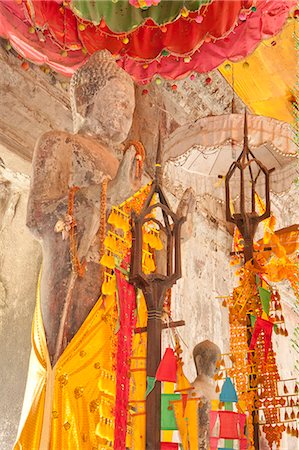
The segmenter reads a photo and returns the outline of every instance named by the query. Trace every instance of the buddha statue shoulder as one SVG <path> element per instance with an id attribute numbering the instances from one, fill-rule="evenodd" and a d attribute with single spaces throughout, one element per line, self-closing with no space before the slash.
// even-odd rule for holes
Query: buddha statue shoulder
<path id="1" fill-rule="evenodd" d="M 111 54 L 105 50 L 92 55 L 86 64 L 76 71 L 71 81 L 71 99 L 75 129 L 75 134 L 59 131 L 50 131 L 42 136 L 36 146 L 33 159 L 33 171 L 29 196 L 27 216 L 27 225 L 31 231 L 41 242 L 43 254 L 43 264 L 40 289 L 41 309 L 50 359 L 53 366 L 76 333 L 99 298 L 101 291 L 101 283 L 99 259 L 99 234 L 100 212 L 104 206 L 107 212 L 113 204 L 119 204 L 138 189 L 141 185 L 140 178 L 136 176 L 135 165 L 137 164 L 136 153 L 133 147 L 128 149 L 119 164 L 114 149 L 125 140 L 131 127 L 135 104 L 133 83 L 128 74 L 118 67 Z M 72 221 L 76 222 L 76 256 L 85 268 L 83 276 L 79 276 L 72 264 L 69 230 Z M 70 217 L 70 206 L 73 212 Z"/>

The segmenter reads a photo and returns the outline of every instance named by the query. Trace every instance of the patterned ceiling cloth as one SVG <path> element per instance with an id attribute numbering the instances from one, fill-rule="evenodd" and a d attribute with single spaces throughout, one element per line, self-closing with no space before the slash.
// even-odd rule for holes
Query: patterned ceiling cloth
<path id="1" fill-rule="evenodd" d="M 131 5 L 129 1 L 125 0 L 113 2 L 110 0 L 93 1 L 85 0 L 71 0 L 69 3 L 74 14 L 98 26 L 103 19 L 108 28 L 112 31 L 117 33 L 128 32 L 141 25 L 150 18 L 156 25 L 162 25 L 167 24 L 179 18 L 183 8 L 191 12 L 198 12 L 202 6 L 210 4 L 213 0 L 187 0 L 183 1 L 179 0 L 163 0 L 156 6 L 137 9 Z"/>
<path id="2" fill-rule="evenodd" d="M 47 64 L 56 71 L 68 76 L 95 51 L 106 48 L 116 56 L 120 65 L 139 83 L 148 82 L 157 74 L 170 79 L 182 78 L 192 71 L 207 72 L 219 66 L 226 58 L 234 61 L 244 58 L 255 49 L 261 40 L 278 33 L 283 26 L 291 8 L 297 3 L 293 0 L 256 0 L 256 2 L 244 0 L 215 0 L 206 5 L 201 1 L 192 2 L 199 10 L 183 14 L 172 6 L 168 11 L 164 5 L 180 4 L 182 2 L 166 2 L 165 0 L 143 12 L 124 2 L 127 8 L 130 7 L 134 12 L 125 19 L 123 11 L 118 17 L 119 6 L 108 1 L 100 2 L 88 2 L 98 5 L 95 24 L 78 16 L 84 11 L 90 21 L 95 13 L 91 8 L 78 12 L 78 8 L 87 4 L 86 2 L 73 3 L 50 0 L 1 0 L 0 5 L 0 36 L 8 39 L 13 47 L 24 57 L 38 64 Z"/>

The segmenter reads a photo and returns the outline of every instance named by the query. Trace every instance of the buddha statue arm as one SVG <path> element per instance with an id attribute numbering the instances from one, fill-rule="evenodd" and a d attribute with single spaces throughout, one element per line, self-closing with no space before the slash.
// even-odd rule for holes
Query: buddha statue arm
<path id="1" fill-rule="evenodd" d="M 33 164 L 33 170 L 31 182 L 27 210 L 27 225 L 31 232 L 39 239 L 48 231 L 50 227 L 54 227 L 60 213 L 59 206 L 61 203 L 61 215 L 65 213 L 65 204 L 68 194 L 69 181 L 71 169 L 70 147 L 64 144 L 62 134 L 58 132 L 50 132 L 43 135 L 37 143 L 34 153 Z M 53 214 L 54 210 L 58 213 Z"/>

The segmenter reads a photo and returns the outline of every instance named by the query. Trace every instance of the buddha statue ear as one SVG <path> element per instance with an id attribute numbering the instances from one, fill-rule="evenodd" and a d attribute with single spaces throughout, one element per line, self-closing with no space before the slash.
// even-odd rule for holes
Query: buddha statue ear
<path id="1" fill-rule="evenodd" d="M 194 361 L 196 368 L 197 376 L 201 375 L 203 372 L 202 368 L 203 366 L 202 356 L 198 353 L 199 354 L 194 355 Z"/>

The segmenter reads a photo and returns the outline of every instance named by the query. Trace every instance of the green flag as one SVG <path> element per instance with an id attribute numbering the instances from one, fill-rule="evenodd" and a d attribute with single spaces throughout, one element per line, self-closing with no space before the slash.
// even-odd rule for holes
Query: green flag
<path id="1" fill-rule="evenodd" d="M 258 288 L 259 292 L 259 295 L 261 300 L 262 306 L 263 311 L 268 315 L 269 315 L 270 303 L 271 296 L 271 292 L 266 289 L 262 287 L 260 287 Z"/>
<path id="2" fill-rule="evenodd" d="M 250 314 L 250 320 L 252 329 L 253 328 L 255 324 L 256 320 L 256 316 Z"/>
<path id="3" fill-rule="evenodd" d="M 146 398 L 148 394 L 153 390 L 155 386 L 156 378 L 154 377 L 147 376 L 147 383 L 146 396 Z"/>
<path id="4" fill-rule="evenodd" d="M 179 400 L 181 396 L 180 394 L 162 394 L 161 397 L 161 430 L 178 430 L 175 418 L 175 416 L 173 408 L 170 402 L 175 400 Z"/>

